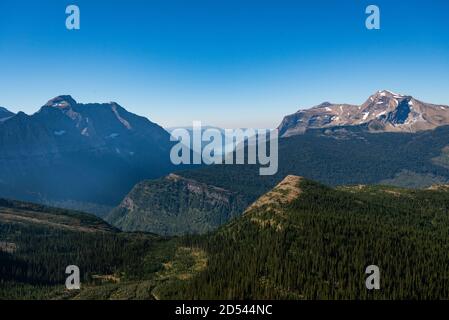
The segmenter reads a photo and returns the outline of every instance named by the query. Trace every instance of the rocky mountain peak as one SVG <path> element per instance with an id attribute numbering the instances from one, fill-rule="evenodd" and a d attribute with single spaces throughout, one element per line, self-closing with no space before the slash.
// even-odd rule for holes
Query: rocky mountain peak
<path id="1" fill-rule="evenodd" d="M 305 133 L 309 129 L 325 128 L 341 126 L 366 126 L 370 131 L 407 132 L 413 132 L 432 129 L 444 125 L 449 125 L 449 107 L 445 106 L 425 103 L 415 99 L 412 96 L 400 94 L 387 90 L 380 90 L 372 95 L 361 105 L 338 104 L 324 103 L 312 108 L 299 111 L 284 118 L 279 128 L 281 136 L 288 136 Z"/>
<path id="2" fill-rule="evenodd" d="M 173 170 L 169 155 L 173 144 L 168 133 L 161 127 L 147 119 L 127 111 L 116 104 L 98 103 L 78 104 L 70 95 L 63 95 L 51 99 L 36 112 L 30 115 L 20 112 L 4 121 L 0 116 L 0 178 L 0 191 L 7 187 L 10 197 L 28 199 L 35 201 L 46 199 L 53 201 L 64 201 L 64 203 L 89 202 L 107 206 L 117 204 L 138 181 L 166 174 Z"/>
<path id="3" fill-rule="evenodd" d="M 365 107 L 375 105 L 379 105 L 382 107 L 390 107 L 394 108 L 398 106 L 400 102 L 407 99 L 411 99 L 411 97 L 409 96 L 404 95 L 395 93 L 387 90 L 381 90 L 370 96 L 367 101 L 363 104 L 361 105 L 362 109 Z"/>
<path id="4" fill-rule="evenodd" d="M 72 107 L 76 105 L 78 103 L 69 95 L 60 95 L 62 96 L 58 96 L 48 101 L 45 106 L 53 107 L 62 109 Z"/>
<path id="5" fill-rule="evenodd" d="M 371 96 L 378 97 L 399 98 L 403 97 L 405 96 L 388 90 L 379 90 L 381 91 L 377 91 L 374 95 Z"/>

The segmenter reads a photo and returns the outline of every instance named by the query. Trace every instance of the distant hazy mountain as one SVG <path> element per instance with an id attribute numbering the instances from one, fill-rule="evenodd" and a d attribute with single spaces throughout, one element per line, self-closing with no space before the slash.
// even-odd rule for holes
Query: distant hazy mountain
<path id="1" fill-rule="evenodd" d="M 226 144 L 226 139 L 227 135 L 226 134 L 225 129 L 219 127 L 206 125 L 201 127 L 201 134 L 203 134 L 206 130 L 211 129 L 218 130 L 220 133 L 222 142 L 221 147 L 216 149 L 216 153 L 221 155 L 229 152 L 234 151 L 235 147 L 234 143 Z M 175 129 L 184 129 L 188 131 L 191 137 L 193 136 L 193 130 L 192 126 L 187 126 L 183 127 L 171 127 L 166 129 L 171 135 Z M 187 147 L 192 148 L 193 146 L 193 138 L 189 142 L 182 141 Z M 203 147 L 209 144 L 211 141 L 202 141 L 201 146 Z M 232 140 L 232 134 L 227 136 Z"/>
<path id="2" fill-rule="evenodd" d="M 0 107 L 0 121 L 3 121 L 15 115 L 14 114 L 14 113 L 10 111 L 3 107 Z"/>
<path id="3" fill-rule="evenodd" d="M 79 104 L 71 96 L 60 96 L 51 100 L 32 116 L 21 112 L 0 123 L 0 196 L 49 203 L 62 206 L 66 203 L 73 208 L 79 205 L 84 209 L 91 206 L 95 212 L 95 205 L 113 206 L 119 203 L 135 183 L 147 178 L 153 178 L 164 175 L 171 170 L 169 154 L 172 143 L 169 135 L 163 128 L 143 117 L 132 114 L 116 103 L 90 104 Z"/>
<path id="4" fill-rule="evenodd" d="M 285 137 L 299 134 L 303 134 L 306 130 L 316 128 L 325 128 L 339 126 L 365 126 L 368 130 L 378 132 L 414 132 L 436 128 L 436 127 L 449 124 L 449 106 L 429 104 L 415 99 L 411 96 L 397 94 L 386 90 L 379 91 L 373 95 L 362 105 L 339 104 L 334 104 L 326 102 L 310 109 L 301 110 L 291 115 L 285 117 L 279 127 L 280 135 Z"/>

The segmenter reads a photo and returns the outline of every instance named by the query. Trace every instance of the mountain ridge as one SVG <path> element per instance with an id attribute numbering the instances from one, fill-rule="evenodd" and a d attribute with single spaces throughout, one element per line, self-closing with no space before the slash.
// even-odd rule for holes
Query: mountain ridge
<path id="1" fill-rule="evenodd" d="M 146 118 L 129 112 L 117 103 L 78 103 L 69 95 L 62 95 L 51 99 L 36 112 L 30 115 L 20 112 L 0 123 L 0 196 L 35 202 L 64 204 L 71 201 L 71 209 L 76 202 L 96 203 L 102 205 L 115 206 L 137 182 L 146 179 L 155 178 L 173 170 L 169 155 L 172 144 L 169 134 L 162 127 Z"/>
<path id="2" fill-rule="evenodd" d="M 416 99 L 409 95 L 398 94 L 387 90 L 382 90 L 372 94 L 362 105 L 342 104 L 333 104 L 329 102 L 322 103 L 309 109 L 302 109 L 293 114 L 285 116 L 281 123 L 278 127 L 280 136 L 286 137 L 303 133 L 310 129 L 325 128 L 347 126 L 364 126 L 370 132 L 415 132 L 432 129 L 449 124 L 449 106 L 426 103 Z"/>
<path id="3" fill-rule="evenodd" d="M 0 122 L 3 121 L 4 121 L 14 116 L 15 114 L 7 109 L 3 107 L 0 106 Z"/>
<path id="4" fill-rule="evenodd" d="M 243 165 L 237 166 L 217 165 L 187 170 L 177 171 L 177 175 L 203 184 L 216 186 L 238 195 L 240 200 L 235 203 L 237 210 L 228 211 L 225 206 L 221 212 L 223 224 L 228 219 L 243 212 L 262 195 L 276 186 L 288 175 L 301 176 L 330 186 L 361 184 L 384 184 L 421 189 L 437 184 L 449 184 L 449 126 L 442 126 L 432 130 L 421 131 L 416 133 L 388 132 L 373 134 L 358 126 L 347 126 L 321 129 L 310 129 L 306 133 L 283 138 L 279 142 L 279 172 L 272 176 L 260 176 L 256 165 Z M 171 199 L 165 206 L 171 203 L 186 207 L 190 206 L 188 193 L 180 192 L 183 196 L 179 197 L 179 188 L 173 188 L 173 183 L 166 179 L 160 179 L 155 185 L 151 181 L 145 184 L 154 196 L 159 188 L 166 191 L 162 196 L 157 198 L 152 197 L 146 198 L 146 194 L 141 187 L 134 190 L 137 198 L 145 199 L 147 207 L 161 207 L 161 199 Z M 135 215 L 126 215 L 130 226 L 142 221 L 140 215 L 146 213 L 134 211 Z M 142 229 L 150 221 L 148 228 L 152 228 L 150 220 L 138 225 Z M 120 228 L 112 219 L 108 221 Z M 199 224 L 202 220 L 196 220 Z"/>
<path id="5" fill-rule="evenodd" d="M 440 299 L 448 296 L 449 288 L 442 279 L 447 279 L 448 239 L 448 189 L 416 190 L 384 186 L 344 186 L 332 188 L 298 176 L 290 175 L 254 202 L 259 204 L 215 231 L 202 235 L 167 238 L 145 233 L 127 233 L 118 231 L 91 215 L 0 199 L 0 259 L 2 267 L 0 297 L 10 299 L 15 297 L 33 299 L 256 299 L 262 300 L 281 299 L 301 300 L 306 299 Z M 70 264 L 83 266 L 82 290 L 68 292 L 61 284 L 65 282 L 64 267 Z M 382 290 L 366 290 L 366 267 L 369 263 L 381 267 L 383 283 L 389 284 Z M 178 176 L 170 176 L 170 180 L 182 179 Z"/>
<path id="6" fill-rule="evenodd" d="M 446 247 L 449 243 L 446 235 L 449 222 L 447 214 L 447 201 L 449 197 L 447 190 L 415 190 L 384 186 L 367 186 L 363 188 L 348 186 L 333 188 L 304 178 L 290 176 L 283 179 L 278 186 L 262 195 L 256 202 L 262 201 L 263 205 L 255 207 L 245 214 L 213 232 L 189 241 L 204 251 L 208 259 L 207 268 L 190 282 L 178 285 L 175 295 L 166 295 L 167 298 L 226 299 L 292 299 L 296 300 L 313 299 L 431 299 L 447 296 L 448 288 L 441 280 L 442 274 L 447 275 L 445 265 L 448 255 Z M 383 282 L 388 284 L 381 290 L 366 290 L 366 267 L 372 263 L 381 269 Z M 278 190 L 282 184 L 300 191 L 285 202 L 289 195 Z M 273 200 L 273 204 L 267 203 L 264 197 Z"/>

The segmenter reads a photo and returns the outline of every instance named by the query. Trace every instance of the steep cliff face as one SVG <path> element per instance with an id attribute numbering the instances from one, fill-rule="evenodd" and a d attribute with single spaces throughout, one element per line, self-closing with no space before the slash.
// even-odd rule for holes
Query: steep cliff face
<path id="1" fill-rule="evenodd" d="M 106 218 L 108 222 L 125 231 L 146 231 L 164 235 L 174 235 L 192 233 L 203 233 L 214 229 L 241 214 L 242 200 L 238 194 L 212 185 L 203 183 L 174 174 L 161 179 L 141 182 L 135 186 L 118 207 L 113 210 Z"/>

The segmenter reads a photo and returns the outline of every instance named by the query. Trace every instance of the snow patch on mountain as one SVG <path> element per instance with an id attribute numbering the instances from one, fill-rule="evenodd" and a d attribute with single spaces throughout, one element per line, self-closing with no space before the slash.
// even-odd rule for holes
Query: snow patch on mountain
<path id="1" fill-rule="evenodd" d="M 340 126 L 351 126 L 367 124 L 366 128 L 370 131 L 405 132 L 413 132 L 432 129 L 444 125 L 449 125 L 449 107 L 445 106 L 429 104 L 415 99 L 408 95 L 403 95 L 387 90 L 381 90 L 369 97 L 362 105 L 334 104 L 327 102 L 311 109 L 301 110 L 294 114 L 285 117 L 278 128 L 281 136 L 286 136 L 302 134 L 309 129 L 318 128 L 324 128 Z"/>
<path id="2" fill-rule="evenodd" d="M 118 110 L 117 111 L 117 106 L 115 104 L 112 106 L 112 110 L 117 118 L 127 129 L 131 130 L 132 128 L 129 122 L 120 116 Z"/>

